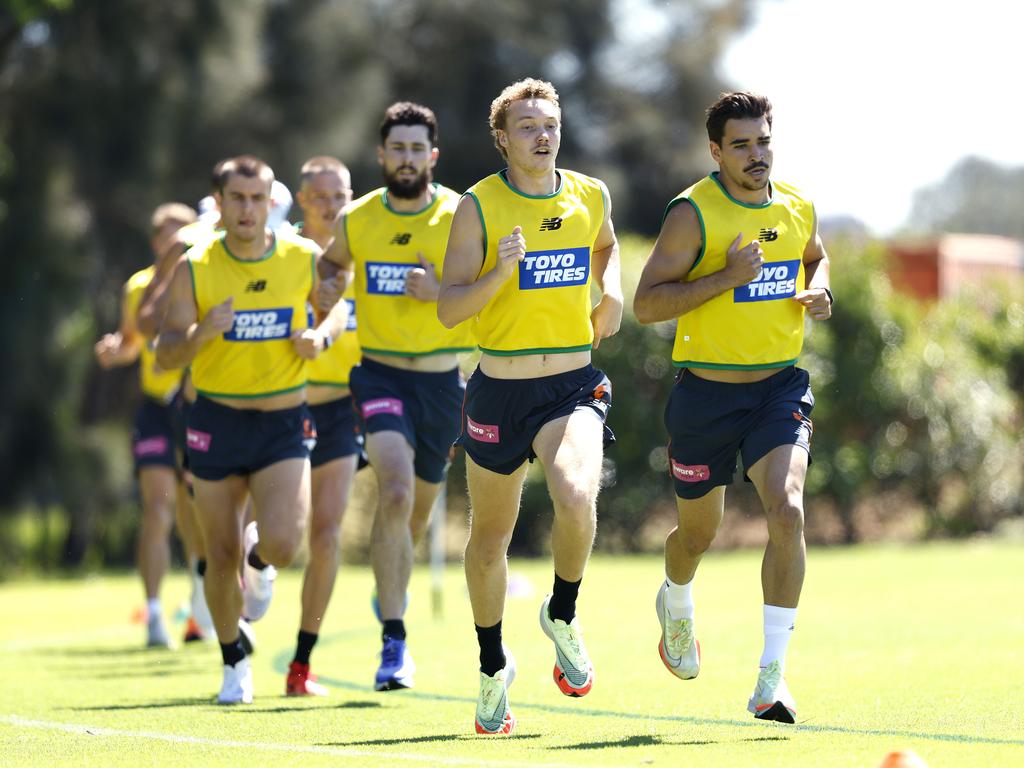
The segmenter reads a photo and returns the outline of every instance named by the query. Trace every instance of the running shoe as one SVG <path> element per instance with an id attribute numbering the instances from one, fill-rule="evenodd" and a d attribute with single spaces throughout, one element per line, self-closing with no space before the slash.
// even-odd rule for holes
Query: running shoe
<path id="1" fill-rule="evenodd" d="M 594 671 L 584 644 L 578 618 L 574 618 L 568 625 L 562 620 L 552 620 L 549 614 L 550 594 L 543 601 L 540 611 L 540 625 L 544 632 L 554 642 L 556 653 L 556 659 L 553 671 L 553 678 L 560 691 L 567 696 L 578 697 L 586 695 L 591 689 L 594 679 Z"/>
<path id="2" fill-rule="evenodd" d="M 243 536 L 243 614 L 249 622 L 257 621 L 265 615 L 269 607 L 273 591 L 273 583 L 277 575 L 275 567 L 269 564 L 261 570 L 253 567 L 248 562 L 249 556 L 258 542 L 258 532 L 255 520 L 246 526 Z"/>
<path id="3" fill-rule="evenodd" d="M 374 686 L 376 691 L 389 691 L 414 687 L 413 675 L 415 671 L 415 666 L 405 640 L 384 636 L 380 665 L 376 673 Z"/>
<path id="4" fill-rule="evenodd" d="M 516 720 L 510 708 L 508 697 L 508 689 L 514 680 L 516 672 L 516 662 L 506 648 L 506 666 L 490 677 L 480 671 L 480 687 L 475 719 L 475 732 L 484 735 L 510 735 L 515 728 Z"/>
<path id="5" fill-rule="evenodd" d="M 667 669 L 681 679 L 688 680 L 696 677 L 700 669 L 700 646 L 694 635 L 694 624 L 692 619 L 673 619 L 670 615 L 666 604 L 667 586 L 664 582 L 657 594 L 656 607 L 663 634 L 659 642 L 659 654 Z"/>
<path id="6" fill-rule="evenodd" d="M 286 696 L 329 696 L 328 688 L 317 682 L 316 676 L 310 672 L 310 665 L 293 661 L 290 665 L 286 681 Z"/>
<path id="7" fill-rule="evenodd" d="M 748 711 L 755 715 L 756 719 L 776 721 L 791 724 L 795 723 L 796 713 L 795 702 L 784 679 L 781 664 L 777 661 L 773 661 L 765 667 L 761 667 L 754 692 L 748 703 Z"/>
<path id="8" fill-rule="evenodd" d="M 252 672 L 248 657 L 245 657 L 233 665 L 224 665 L 222 687 L 217 698 L 217 704 L 223 704 L 253 703 L 253 681 Z"/>

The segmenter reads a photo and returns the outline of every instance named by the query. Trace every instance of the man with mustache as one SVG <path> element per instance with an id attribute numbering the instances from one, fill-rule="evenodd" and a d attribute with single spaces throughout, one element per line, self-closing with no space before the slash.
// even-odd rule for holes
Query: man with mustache
<path id="1" fill-rule="evenodd" d="M 334 241 L 325 253 L 324 271 L 344 292 L 350 272 L 354 272 L 358 340 L 362 351 L 361 364 L 353 368 L 348 381 L 365 439 L 365 450 L 379 483 L 379 504 L 371 534 L 371 558 L 377 586 L 379 615 L 383 623 L 381 662 L 375 677 L 375 690 L 386 691 L 412 687 L 415 667 L 406 643 L 405 596 L 411 573 L 414 545 L 425 531 L 431 509 L 447 471 L 452 444 L 458 436 L 464 387 L 456 354 L 473 349 L 472 335 L 467 323 L 449 330 L 437 320 L 436 305 L 441 271 L 452 217 L 459 201 L 458 193 L 431 181 L 438 156 L 436 119 L 429 107 L 402 101 L 387 108 L 380 130 L 381 143 L 377 152 L 386 185 L 361 197 L 344 209 L 334 225 Z"/>
<path id="2" fill-rule="evenodd" d="M 745 92 L 725 93 L 706 110 L 710 152 L 720 169 L 685 190 L 668 204 L 658 240 L 643 271 L 634 299 L 635 316 L 643 323 L 678 320 L 672 362 L 681 369 L 665 412 L 665 423 L 670 435 L 670 466 L 677 498 L 678 526 L 666 537 L 666 577 L 657 594 L 656 607 L 662 631 L 658 650 L 667 669 L 682 680 L 698 676 L 701 650 L 695 634 L 692 586 L 698 564 L 714 538 L 724 512 L 724 491 L 735 473 L 737 452 L 742 455 L 746 480 L 753 483 L 764 506 L 769 536 L 762 567 L 764 643 L 756 685 L 747 709 L 759 719 L 794 723 L 797 709 L 782 674 L 805 571 L 803 492 L 812 432 L 810 414 L 814 403 L 807 372 L 794 366 L 802 348 L 805 316 L 826 321 L 832 313 L 828 258 L 822 243 L 813 204 L 789 185 L 769 180 L 773 157 L 771 104 L 765 97 Z"/>

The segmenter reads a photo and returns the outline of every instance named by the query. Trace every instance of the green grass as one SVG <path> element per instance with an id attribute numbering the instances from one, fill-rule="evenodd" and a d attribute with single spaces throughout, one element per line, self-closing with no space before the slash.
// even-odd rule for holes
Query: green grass
<path id="1" fill-rule="evenodd" d="M 553 652 L 537 624 L 536 611 L 551 578 L 548 561 L 512 561 L 512 571 L 533 594 L 508 600 L 504 634 L 520 665 L 510 698 L 520 726 L 512 739 L 482 739 L 472 734 L 477 675 L 475 636 L 460 568 L 447 571 L 444 620 L 431 618 L 428 573 L 415 572 L 407 624 L 418 669 L 416 689 L 381 695 L 371 690 L 379 632 L 369 608 L 371 576 L 365 568 L 343 567 L 312 666 L 333 691 L 328 699 L 294 700 L 281 695 L 297 629 L 299 572 L 282 572 L 271 611 L 257 626 L 261 644 L 254 658 L 257 700 L 251 706 L 217 707 L 212 702 L 221 678 L 216 645 L 147 652 L 140 648 L 144 628 L 130 619 L 141 602 L 138 581 L 128 574 L 71 581 L 24 581 L 0 585 L 0 764 L 7 766 L 68 765 L 124 766 L 149 765 L 562 765 L 769 766 L 875 766 L 892 749 L 914 749 L 931 767 L 1024 765 L 1024 580 L 1024 548 L 1020 544 L 972 543 L 812 550 L 798 625 L 790 648 L 787 677 L 799 705 L 797 726 L 755 722 L 745 709 L 760 652 L 760 552 L 712 553 L 701 567 L 695 592 L 705 667 L 696 681 L 678 681 L 662 667 L 656 648 L 659 627 L 652 606 L 662 571 L 659 558 L 595 556 L 582 589 L 579 611 L 598 677 L 591 695 L 577 700 L 562 697 L 551 680 Z M 165 585 L 165 605 L 187 598 L 186 577 L 177 573 Z"/>

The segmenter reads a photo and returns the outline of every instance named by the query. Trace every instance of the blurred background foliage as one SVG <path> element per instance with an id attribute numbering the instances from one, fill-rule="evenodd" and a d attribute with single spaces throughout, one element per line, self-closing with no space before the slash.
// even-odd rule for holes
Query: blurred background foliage
<path id="1" fill-rule="evenodd" d="M 293 190 L 301 163 L 312 154 L 334 154 L 350 165 L 357 195 L 380 183 L 374 150 L 381 111 L 398 98 L 432 105 L 440 121 L 439 181 L 460 190 L 500 166 L 486 126 L 489 103 L 505 84 L 526 75 L 552 79 L 562 94 L 565 129 L 560 163 L 607 180 L 622 241 L 627 305 L 667 200 L 710 169 L 701 110 L 725 87 L 715 68 L 724 46 L 749 21 L 750 0 L 553 0 L 544 4 L 466 0 L 201 0 L 162 4 L 151 0 L 13 0 L 0 9 L 0 248 L 6 257 L 0 316 L 0 402 L 0 569 L 131 563 L 137 514 L 128 451 L 128 425 L 137 400 L 133 370 L 99 373 L 90 348 L 97 335 L 116 326 L 120 285 L 149 261 L 146 226 L 153 207 L 167 200 L 194 202 L 206 194 L 211 166 L 225 156 L 248 152 L 263 156 Z M 908 536 L 961 535 L 988 530 L 1021 512 L 1020 395 L 1024 371 L 1024 295 L 1010 285 L 953 302 L 922 306 L 892 293 L 879 243 L 830 237 L 837 316 L 810 329 L 805 360 L 816 390 L 814 458 L 808 485 L 808 532 L 813 541 L 846 542 L 895 532 Z M 619 441 L 606 460 L 598 545 L 611 550 L 657 549 L 674 516 L 661 414 L 674 374 L 669 359 L 673 326 L 642 328 L 628 310 L 621 332 L 595 355 L 615 384 L 611 422 Z M 998 218 L 976 202 L 1012 183 L 1024 190 L 1024 174 L 966 160 L 950 180 L 966 192 L 951 200 L 940 187 L 920 194 L 914 221 L 925 232 L 947 228 L 1020 234 L 1019 206 Z M 517 553 L 544 552 L 551 509 L 540 476 L 532 473 L 514 543 Z M 740 482 L 731 492 L 723 545 L 757 542 L 764 532 L 754 494 Z M 464 482 L 456 465 L 448 504 L 453 523 L 465 516 Z M 455 524 L 451 548 L 459 550 L 462 525 Z"/>

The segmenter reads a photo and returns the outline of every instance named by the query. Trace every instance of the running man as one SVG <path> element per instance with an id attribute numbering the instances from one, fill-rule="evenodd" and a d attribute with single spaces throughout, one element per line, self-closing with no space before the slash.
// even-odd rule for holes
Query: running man
<path id="1" fill-rule="evenodd" d="M 344 331 L 333 344 L 308 365 L 307 402 L 317 430 L 317 444 L 311 453 L 312 515 L 309 527 L 309 559 L 304 572 L 301 618 L 296 648 L 286 679 L 286 695 L 327 695 L 327 690 L 310 672 L 310 655 L 316 642 L 333 589 L 340 559 L 340 531 L 363 443 L 357 431 L 348 383 L 351 369 L 359 360 L 360 354 L 357 337 L 352 286 L 343 297 L 348 306 L 348 321 Z M 303 218 L 299 228 L 302 234 L 324 248 L 333 236 L 333 224 L 340 210 L 351 201 L 352 192 L 349 169 L 334 157 L 316 156 L 302 165 L 300 186 L 296 196 Z"/>
<path id="2" fill-rule="evenodd" d="M 302 540 L 310 503 L 310 444 L 316 435 L 305 400 L 307 365 L 344 328 L 346 305 L 342 303 L 316 328 L 307 327 L 307 303 L 315 300 L 317 245 L 310 240 L 267 229 L 273 171 L 260 159 L 246 155 L 225 162 L 219 181 L 219 201 L 225 235 L 190 250 L 174 271 L 168 305 L 157 346 L 158 362 L 166 367 L 190 365 L 198 397 L 189 414 L 187 441 L 199 515 L 207 547 L 205 592 L 221 646 L 224 676 L 218 703 L 252 702 L 252 672 L 239 635 L 239 615 L 256 621 L 269 607 L 275 566 L 289 565 Z M 252 495 L 256 525 L 247 525 L 243 543 L 242 522 L 248 494 Z M 238 565 L 242 559 L 244 590 L 239 588 Z"/>
<path id="3" fill-rule="evenodd" d="M 353 270 L 362 362 L 351 371 L 350 384 L 365 441 L 366 452 L 379 482 L 379 506 L 371 532 L 371 555 L 383 623 L 381 662 L 375 677 L 375 690 L 385 691 L 412 687 L 415 666 L 406 643 L 406 629 L 403 617 L 415 543 L 423 536 L 432 507 L 446 475 L 452 445 L 458 435 L 464 388 L 456 356 L 473 348 L 469 324 L 447 329 L 438 321 L 436 307 L 441 269 L 458 194 L 431 179 L 438 158 L 436 118 L 430 108 L 402 101 L 387 108 L 380 130 L 381 143 L 377 150 L 386 185 L 360 198 L 343 211 L 335 226 L 335 240 L 324 257 L 345 275 Z"/>
<path id="4" fill-rule="evenodd" d="M 151 340 L 138 327 L 137 315 L 142 295 L 157 273 L 155 264 L 132 275 L 124 286 L 119 331 L 103 336 L 95 346 L 95 356 L 103 369 L 129 365 L 139 360 L 140 387 L 144 398 L 137 412 L 132 436 L 134 464 L 142 499 L 143 515 L 138 544 L 137 559 L 147 599 L 147 647 L 171 647 L 163 617 L 159 588 L 170 564 L 169 536 L 176 517 L 179 533 L 191 562 L 202 546 L 187 493 L 181 486 L 181 476 L 176 447 L 176 403 L 182 378 L 181 369 L 164 370 L 157 365 Z M 178 230 L 197 220 L 195 211 L 182 203 L 167 203 L 158 207 L 152 215 L 150 244 L 154 259 L 158 258 Z M 202 639 L 203 633 L 197 625 L 189 624 L 185 640 Z"/>
<path id="5" fill-rule="evenodd" d="M 554 508 L 552 539 L 555 587 L 540 607 L 540 625 L 555 647 L 554 680 L 568 697 L 588 694 L 595 678 L 575 612 L 577 595 L 596 531 L 596 512 L 605 437 L 612 438 L 604 423 L 612 399 L 608 377 L 591 365 L 591 350 L 618 330 L 622 311 L 618 247 L 612 223 L 609 192 L 600 180 L 555 167 L 562 127 L 558 95 L 551 83 L 528 79 L 509 85 L 491 104 L 490 124 L 495 143 L 509 167 L 475 184 L 461 199 L 452 227 L 438 306 L 439 319 L 449 328 L 472 318 L 482 357 L 467 386 L 461 444 L 465 448 L 472 517 L 465 567 L 480 650 L 480 688 L 475 727 L 480 734 L 508 734 L 516 725 L 506 696 L 516 665 L 502 643 L 502 620 L 508 580 L 506 554 L 518 514 L 527 461 L 541 460 Z M 599 304 L 592 306 L 591 285 L 603 292 Z"/>
<path id="6" fill-rule="evenodd" d="M 764 506 L 769 537 L 762 568 L 764 643 L 756 685 L 747 709 L 760 719 L 794 723 L 797 709 L 784 679 L 786 649 L 794 627 L 805 568 L 803 492 L 812 432 L 810 416 L 814 402 L 807 372 L 794 366 L 802 349 L 805 316 L 826 321 L 832 313 L 828 258 L 820 238 L 813 204 L 791 186 L 770 179 L 773 158 L 771 104 L 765 97 L 745 92 L 724 93 L 706 112 L 711 155 L 719 169 L 676 196 L 667 207 L 660 234 L 642 274 L 634 299 L 635 316 L 644 323 L 678 319 L 672 362 L 681 369 L 665 411 L 671 468 L 677 499 L 678 525 L 666 539 L 666 579 L 657 593 L 656 607 L 662 631 L 658 652 L 670 672 L 685 680 L 698 676 L 701 652 L 694 630 L 693 578 L 700 560 L 713 541 L 723 516 L 725 490 L 736 470 L 737 453 Z"/>

